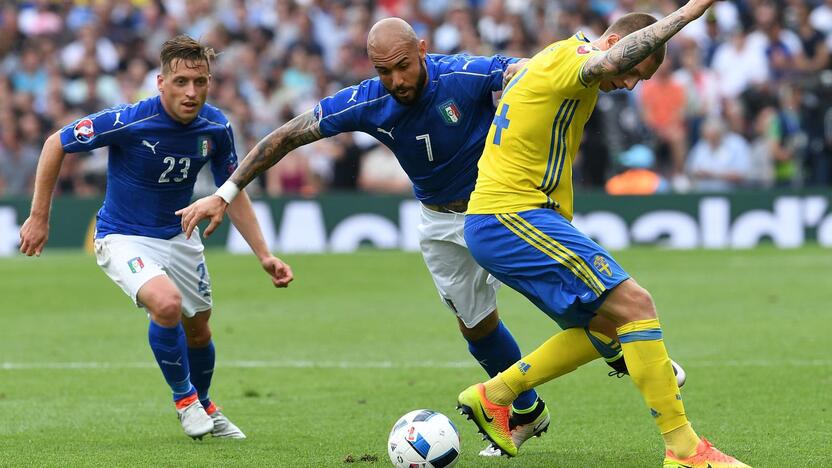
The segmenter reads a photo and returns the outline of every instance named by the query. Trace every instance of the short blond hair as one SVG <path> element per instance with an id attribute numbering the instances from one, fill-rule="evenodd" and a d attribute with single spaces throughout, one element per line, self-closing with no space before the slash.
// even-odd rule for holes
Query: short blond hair
<path id="1" fill-rule="evenodd" d="M 172 71 L 171 66 L 174 60 L 178 59 L 182 61 L 197 62 L 204 60 L 209 70 L 211 61 L 216 55 L 213 48 L 203 45 L 189 36 L 182 34 L 168 40 L 163 44 L 160 55 L 160 58 L 163 74 Z"/>

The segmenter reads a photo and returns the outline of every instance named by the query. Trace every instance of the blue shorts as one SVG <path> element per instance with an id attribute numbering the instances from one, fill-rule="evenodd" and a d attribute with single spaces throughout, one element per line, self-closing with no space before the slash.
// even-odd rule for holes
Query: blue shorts
<path id="1" fill-rule="evenodd" d="M 619 266 L 608 252 L 590 238 L 579 231 L 558 212 L 548 209 L 535 209 L 518 213 L 478 215 L 466 215 L 464 232 L 467 245 L 474 259 L 498 280 L 521 293 L 559 324 L 560 328 L 586 327 L 612 288 L 629 278 L 628 274 Z"/>

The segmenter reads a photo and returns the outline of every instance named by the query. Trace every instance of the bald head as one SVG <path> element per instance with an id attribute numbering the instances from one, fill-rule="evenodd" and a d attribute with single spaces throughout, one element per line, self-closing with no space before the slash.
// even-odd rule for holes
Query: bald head
<path id="1" fill-rule="evenodd" d="M 420 40 L 411 26 L 405 21 L 399 18 L 386 18 L 376 23 L 371 29 L 368 35 L 367 46 L 368 56 L 374 67 L 383 85 L 399 103 L 407 105 L 415 103 L 419 98 L 423 89 L 427 82 L 427 74 L 425 62 L 426 52 L 426 44 L 424 40 Z"/>
<path id="2" fill-rule="evenodd" d="M 367 47 L 369 53 L 379 53 L 383 54 L 393 48 L 405 46 L 418 47 L 419 39 L 410 24 L 400 18 L 392 17 L 378 21 L 371 29 L 368 34 Z"/>

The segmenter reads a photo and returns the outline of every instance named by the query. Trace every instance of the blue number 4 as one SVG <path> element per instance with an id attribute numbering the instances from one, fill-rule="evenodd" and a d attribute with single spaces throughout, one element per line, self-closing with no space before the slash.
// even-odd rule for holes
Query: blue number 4
<path id="1" fill-rule="evenodd" d="M 501 141 L 502 131 L 509 127 L 510 121 L 507 117 L 509 106 L 507 103 L 502 105 L 501 112 L 494 117 L 493 123 L 496 127 L 496 129 L 493 140 L 493 144 L 500 146 Z"/>
<path id="2" fill-rule="evenodd" d="M 506 117 L 510 106 L 507 104 L 503 104 L 501 112 L 495 116 L 493 123 L 496 127 L 493 143 L 494 144 L 499 146 L 501 142 L 502 130 L 509 128 L 510 120 Z M 529 68 L 524 68 L 519 75 L 515 76 L 503 91 L 503 98 L 507 94 L 510 89 L 524 76 L 528 69 Z"/>

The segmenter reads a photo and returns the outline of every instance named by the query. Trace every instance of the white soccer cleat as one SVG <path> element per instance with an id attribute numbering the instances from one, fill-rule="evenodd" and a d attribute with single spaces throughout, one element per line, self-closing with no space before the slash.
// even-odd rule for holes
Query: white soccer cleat
<path id="1" fill-rule="evenodd" d="M 492 444 L 490 444 L 479 452 L 479 456 L 488 457 L 498 457 L 502 456 L 502 452 L 498 449 Z"/>
<path id="2" fill-rule="evenodd" d="M 202 439 L 203 436 L 213 431 L 215 427 L 214 421 L 206 412 L 196 395 L 177 402 L 177 411 L 179 420 L 186 435 L 194 439 Z"/>
<path id="3" fill-rule="evenodd" d="M 551 420 L 548 408 L 544 406 L 543 411 L 531 423 L 520 425 L 514 425 L 511 420 L 516 416 L 512 413 L 510 420 L 511 436 L 513 441 L 518 449 L 528 440 L 534 437 L 539 437 L 547 431 Z M 497 448 L 492 444 L 490 444 L 478 453 L 484 457 L 501 457 L 502 451 Z M 538 404 L 545 404 L 541 399 Z"/>
<path id="4" fill-rule="evenodd" d="M 212 434 L 213 437 L 221 438 L 242 439 L 246 438 L 245 434 L 224 415 L 218 409 L 209 416 L 213 421 L 214 424 Z"/>

